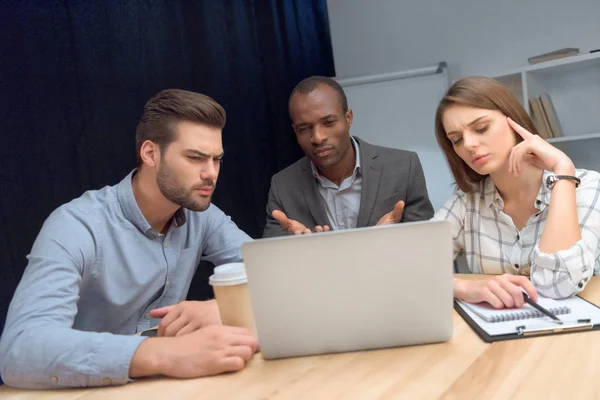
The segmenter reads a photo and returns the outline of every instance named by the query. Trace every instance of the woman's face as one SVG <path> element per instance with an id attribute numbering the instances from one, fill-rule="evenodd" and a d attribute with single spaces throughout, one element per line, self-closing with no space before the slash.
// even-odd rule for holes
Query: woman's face
<path id="1" fill-rule="evenodd" d="M 442 123 L 448 139 L 452 142 L 454 150 L 461 159 L 471 168 L 480 175 L 487 175 L 506 167 L 506 163 L 512 149 L 516 144 L 515 134 L 508 124 L 506 117 L 503 113 L 497 110 L 491 110 L 459 105 L 452 105 L 442 115 Z"/>

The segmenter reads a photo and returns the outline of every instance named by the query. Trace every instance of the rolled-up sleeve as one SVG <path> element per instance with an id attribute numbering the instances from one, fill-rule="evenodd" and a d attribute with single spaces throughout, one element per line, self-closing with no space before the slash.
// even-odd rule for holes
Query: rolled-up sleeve
<path id="1" fill-rule="evenodd" d="M 27 266 L 10 305 L 4 330 L 0 342 L 1 375 L 5 383 L 14 387 L 39 389 L 44 388 L 65 387 L 100 386 L 126 383 L 129 379 L 129 366 L 134 353 L 145 337 L 118 335 L 109 333 L 87 332 L 72 329 L 77 310 L 77 305 L 83 272 L 94 262 L 100 242 L 91 225 L 84 216 L 74 210 L 63 207 L 55 211 L 44 224 L 33 246 Z"/>
<path id="2" fill-rule="evenodd" d="M 599 174 L 593 171 L 587 171 L 588 179 L 582 179 L 582 184 L 576 191 L 579 226 L 581 231 L 582 238 L 568 249 L 562 250 L 555 253 L 544 253 L 539 250 L 539 245 L 535 247 L 531 270 L 531 280 L 538 291 L 545 296 L 555 298 L 566 298 L 574 295 L 583 289 L 594 273 L 594 269 L 598 264 L 600 237 L 600 185 Z"/>

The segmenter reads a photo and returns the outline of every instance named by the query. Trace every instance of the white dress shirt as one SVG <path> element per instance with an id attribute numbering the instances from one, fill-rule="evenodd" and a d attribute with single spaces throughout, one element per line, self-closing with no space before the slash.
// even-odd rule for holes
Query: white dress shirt
<path id="1" fill-rule="evenodd" d="M 339 186 L 319 174 L 316 168 L 311 161 L 311 165 L 313 176 L 317 179 L 319 192 L 324 203 L 327 216 L 331 224 L 330 228 L 333 230 L 340 230 L 356 228 L 361 199 L 362 181 L 359 146 L 355 139 L 351 138 L 356 154 L 356 160 L 354 169 L 352 175 L 343 180 Z"/>

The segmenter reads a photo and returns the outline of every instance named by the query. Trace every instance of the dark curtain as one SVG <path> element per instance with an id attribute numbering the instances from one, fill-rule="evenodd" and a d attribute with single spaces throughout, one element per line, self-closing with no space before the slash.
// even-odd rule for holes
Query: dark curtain
<path id="1" fill-rule="evenodd" d="M 253 237 L 259 237 L 265 222 L 265 207 L 271 175 L 301 157 L 287 114 L 287 99 L 293 86 L 305 77 L 312 75 L 334 76 L 334 71 L 325 0 L 250 0 L 158 1 L 19 0 L 0 3 L 0 124 L 1 130 L 0 167 L 0 320 L 3 328 L 7 307 L 26 264 L 26 257 L 43 222 L 52 210 L 89 190 L 118 183 L 135 165 L 134 133 L 143 105 L 156 92 L 168 88 L 180 88 L 209 94 L 224 106 L 229 117 L 223 136 L 226 154 L 214 200 L 244 230 Z M 200 268 L 190 293 L 190 299 L 207 297 L 206 279 L 211 268 Z"/>

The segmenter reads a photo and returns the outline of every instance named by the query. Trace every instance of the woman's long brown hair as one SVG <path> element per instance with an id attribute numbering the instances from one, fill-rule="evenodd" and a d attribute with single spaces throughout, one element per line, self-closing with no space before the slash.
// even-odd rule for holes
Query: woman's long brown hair
<path id="1" fill-rule="evenodd" d="M 487 175 L 480 175 L 468 166 L 456 153 L 451 142 L 447 137 L 442 121 L 445 111 L 450 107 L 456 105 L 468 106 L 483 109 L 498 110 L 532 133 L 538 134 L 537 129 L 524 108 L 508 88 L 495 79 L 484 77 L 468 77 L 460 80 L 452 85 L 438 105 L 435 118 L 435 130 L 438 143 L 445 154 L 457 185 L 463 192 L 470 192 L 479 186 L 479 183 L 485 179 Z M 518 143 L 522 141 L 521 136 L 514 132 Z"/>

